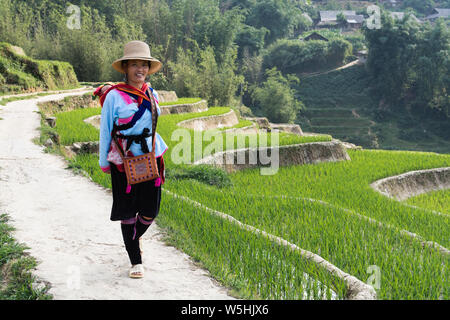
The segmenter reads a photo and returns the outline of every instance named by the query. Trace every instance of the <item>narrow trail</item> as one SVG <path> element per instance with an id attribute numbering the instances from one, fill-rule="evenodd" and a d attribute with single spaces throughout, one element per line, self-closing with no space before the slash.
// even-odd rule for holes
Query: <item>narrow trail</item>
<path id="1" fill-rule="evenodd" d="M 302 79 L 304 79 L 320 75 L 326 74 L 339 70 L 345 69 L 351 67 L 355 65 L 362 65 L 364 62 L 359 59 L 357 59 L 345 65 L 329 70 L 311 73 L 308 73 L 301 76 Z"/>
<path id="2" fill-rule="evenodd" d="M 27 252 L 37 259 L 38 265 L 33 273 L 41 281 L 50 285 L 49 293 L 56 299 L 170 299 L 233 299 L 226 288 L 222 287 L 209 277 L 208 273 L 194 264 L 187 255 L 165 244 L 162 240 L 162 234 L 156 223 L 143 235 L 143 263 L 145 267 L 145 277 L 141 279 L 128 279 L 129 261 L 123 243 L 119 222 L 111 222 L 109 218 L 112 201 L 111 192 L 93 183 L 88 178 L 73 174 L 61 157 L 44 153 L 42 147 L 33 143 L 32 138 L 39 136 L 40 116 L 38 112 L 37 102 L 62 99 L 67 96 L 80 95 L 93 89 L 81 91 L 75 90 L 60 94 L 50 95 L 33 99 L 12 102 L 0 108 L 0 153 L 0 212 L 10 215 L 12 226 L 16 228 L 14 235 L 16 239 L 30 248 Z"/>

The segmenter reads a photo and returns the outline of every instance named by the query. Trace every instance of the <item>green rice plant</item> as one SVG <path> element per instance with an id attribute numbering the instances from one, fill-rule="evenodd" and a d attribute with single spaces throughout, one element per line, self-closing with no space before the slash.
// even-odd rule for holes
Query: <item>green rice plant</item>
<path id="1" fill-rule="evenodd" d="M 440 190 L 428 192 L 423 194 L 408 198 L 407 200 L 404 200 L 404 203 L 436 211 L 449 215 L 450 215 L 450 189 L 446 189 L 444 190 Z"/>
<path id="2" fill-rule="evenodd" d="M 235 125 L 230 127 L 226 127 L 218 128 L 218 130 L 224 130 L 235 129 L 247 127 L 253 125 L 253 122 L 249 120 L 243 120 L 239 119 L 239 123 Z"/>
<path id="3" fill-rule="evenodd" d="M 216 186 L 220 188 L 231 185 L 231 181 L 227 172 L 220 168 L 208 165 L 198 165 L 194 166 L 184 165 L 170 166 L 166 171 L 166 179 L 172 179 L 176 180 L 187 179 L 193 179 L 207 184 Z"/>
<path id="4" fill-rule="evenodd" d="M 249 192 L 249 185 L 257 186 L 257 192 L 253 193 L 296 197 L 302 196 L 320 199 L 342 207 L 349 208 L 375 219 L 418 234 L 428 240 L 434 241 L 449 248 L 449 242 L 450 228 L 442 228 L 442 219 L 447 219 L 432 214 L 428 211 L 406 207 L 394 200 L 385 197 L 372 189 L 369 184 L 379 179 L 415 170 L 449 166 L 450 162 L 450 155 L 441 155 L 430 153 L 375 150 L 357 150 L 347 149 L 352 160 L 332 163 L 321 163 L 298 166 L 280 167 L 276 175 L 268 176 L 261 176 L 258 169 L 246 170 L 232 175 L 233 186 L 237 188 L 237 192 Z"/>
<path id="5" fill-rule="evenodd" d="M 275 176 L 261 176 L 258 169 L 243 170 L 230 175 L 233 183 L 232 187 L 218 190 L 192 181 L 166 181 L 166 188 L 176 193 L 184 195 L 216 210 L 228 213 L 244 222 L 277 235 L 320 255 L 340 268 L 364 281 L 368 278 L 367 269 L 371 264 L 381 268 L 383 277 L 382 286 L 378 293 L 381 299 L 440 299 L 448 297 L 448 278 L 445 272 L 448 267 L 448 258 L 434 249 L 423 249 L 421 243 L 400 233 L 400 229 L 411 231 L 427 240 L 434 241 L 448 248 L 449 234 L 449 217 L 430 214 L 429 210 L 413 209 L 379 194 L 370 188 L 370 183 L 381 178 L 413 170 L 449 166 L 450 155 L 439 155 L 430 153 L 363 150 L 348 150 L 352 161 L 285 167 L 281 167 Z M 382 223 L 393 225 L 394 229 L 379 228 L 346 212 L 301 202 L 294 199 L 273 200 L 275 195 L 281 197 L 307 197 L 324 200 L 339 207 L 348 208 Z M 420 270 L 421 279 L 410 269 Z"/>
<path id="6" fill-rule="evenodd" d="M 76 142 L 80 142 L 97 141 L 99 138 L 99 131 L 94 127 L 82 121 L 87 118 L 98 114 L 101 112 L 101 108 L 88 108 L 84 109 L 79 109 L 68 112 L 56 113 L 56 125 L 55 129 L 58 133 L 60 137 L 60 141 L 61 145 L 70 145 Z"/>
<path id="7" fill-rule="evenodd" d="M 251 182 L 247 182 L 247 191 L 227 192 L 225 188 L 219 190 L 204 186 L 194 181 L 168 181 L 167 188 L 184 195 L 212 208 L 229 214 L 242 222 L 278 236 L 307 250 L 318 254 L 342 270 L 365 282 L 369 278 L 368 269 L 373 264 L 382 270 L 381 288 L 377 292 L 380 299 L 448 299 L 446 271 L 448 267 L 448 257 L 435 249 L 424 248 L 418 240 L 414 240 L 401 234 L 398 229 L 385 228 L 367 222 L 338 208 L 331 208 L 322 204 L 303 200 L 258 196 L 263 193 L 261 187 Z M 413 284 L 418 293 L 412 293 L 411 267 L 420 269 L 420 281 Z M 419 290 L 426 291 L 426 295 L 422 295 Z"/>
<path id="8" fill-rule="evenodd" d="M 216 216 L 212 215 L 177 198 L 173 198 L 166 194 L 162 199 L 160 213 L 158 217 L 158 224 L 166 230 L 168 242 L 179 247 L 197 261 L 201 261 L 216 279 L 233 288 L 237 295 L 244 298 L 257 299 L 309 299 L 318 298 L 318 291 L 322 293 L 320 298 L 331 298 L 331 292 L 324 287 L 333 288 L 337 294 L 337 298 L 344 298 L 346 293 L 344 283 L 328 274 L 315 265 L 301 259 L 298 254 L 287 248 L 276 244 L 265 238 L 239 228 L 235 225 Z M 314 277 L 305 277 L 304 272 L 308 272 Z M 307 288 L 316 288 L 316 292 Z"/>
<path id="9" fill-rule="evenodd" d="M 199 98 L 179 98 L 178 100 L 174 101 L 163 102 L 159 103 L 159 106 L 178 105 L 185 104 L 191 104 L 199 102 L 203 99 Z"/>

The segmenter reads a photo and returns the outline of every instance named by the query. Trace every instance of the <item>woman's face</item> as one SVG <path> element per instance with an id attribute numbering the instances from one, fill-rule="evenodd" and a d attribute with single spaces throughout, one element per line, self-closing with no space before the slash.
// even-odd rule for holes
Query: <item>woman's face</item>
<path id="1" fill-rule="evenodd" d="M 127 73 L 128 81 L 132 83 L 144 83 L 149 70 L 149 62 L 144 60 L 129 60 L 127 64 Z"/>

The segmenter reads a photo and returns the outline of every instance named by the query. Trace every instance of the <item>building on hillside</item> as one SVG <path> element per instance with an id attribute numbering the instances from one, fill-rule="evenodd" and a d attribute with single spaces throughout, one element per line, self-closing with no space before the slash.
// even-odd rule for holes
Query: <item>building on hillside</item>
<path id="1" fill-rule="evenodd" d="M 391 7 L 400 7 L 402 1 L 400 0 L 380 0 L 380 2 Z"/>
<path id="2" fill-rule="evenodd" d="M 352 29 L 354 29 L 361 28 L 365 20 L 363 15 L 345 15 L 346 22 L 348 27 Z"/>
<path id="3" fill-rule="evenodd" d="M 391 17 L 395 19 L 402 20 L 405 16 L 405 12 L 390 12 Z M 413 19 L 415 22 L 422 23 L 422 21 L 418 19 L 415 15 L 411 13 L 410 15 L 410 19 Z"/>
<path id="4" fill-rule="evenodd" d="M 432 14 L 424 18 L 425 21 L 434 21 L 439 18 L 449 19 L 450 15 L 450 9 L 444 8 L 435 8 Z"/>
<path id="5" fill-rule="evenodd" d="M 320 20 L 317 24 L 317 26 L 322 27 L 332 26 L 338 24 L 337 18 L 340 12 L 341 13 L 345 16 L 348 15 L 356 15 L 355 11 L 344 10 L 342 11 L 321 11 L 319 12 L 320 16 Z"/>
<path id="6" fill-rule="evenodd" d="M 363 25 L 364 19 L 364 15 L 357 15 L 355 11 L 347 10 L 341 11 L 320 11 L 320 20 L 316 26 L 319 27 L 344 27 L 348 29 L 355 29 L 359 28 Z M 338 15 L 342 13 L 345 19 L 345 26 L 339 26 Z"/>
<path id="7" fill-rule="evenodd" d="M 303 38 L 304 41 L 315 40 L 320 40 L 328 42 L 329 41 L 328 38 L 325 37 L 316 32 L 314 32 L 307 36 L 308 37 Z"/>

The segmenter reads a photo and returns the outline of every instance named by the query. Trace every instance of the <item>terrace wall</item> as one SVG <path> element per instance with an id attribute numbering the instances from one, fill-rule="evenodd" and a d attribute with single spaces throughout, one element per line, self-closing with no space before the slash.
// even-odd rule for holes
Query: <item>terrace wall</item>
<path id="1" fill-rule="evenodd" d="M 324 162 L 330 162 L 347 160 L 351 160 L 345 148 L 341 142 L 337 140 L 332 141 L 305 143 L 292 145 L 254 148 L 247 148 L 220 152 L 196 161 L 194 164 L 209 164 L 221 167 L 228 172 L 232 172 L 243 169 L 255 167 L 266 167 L 270 166 L 261 158 L 261 154 L 267 155 L 269 159 L 274 159 L 272 156 L 273 152 L 278 152 L 278 166 L 283 166 L 309 164 Z"/>
<path id="2" fill-rule="evenodd" d="M 413 196 L 432 191 L 446 189 L 450 188 L 450 167 L 438 168 L 426 170 L 420 170 L 408 172 L 400 175 L 389 177 L 375 181 L 371 185 L 372 188 L 384 195 L 401 201 Z"/>

